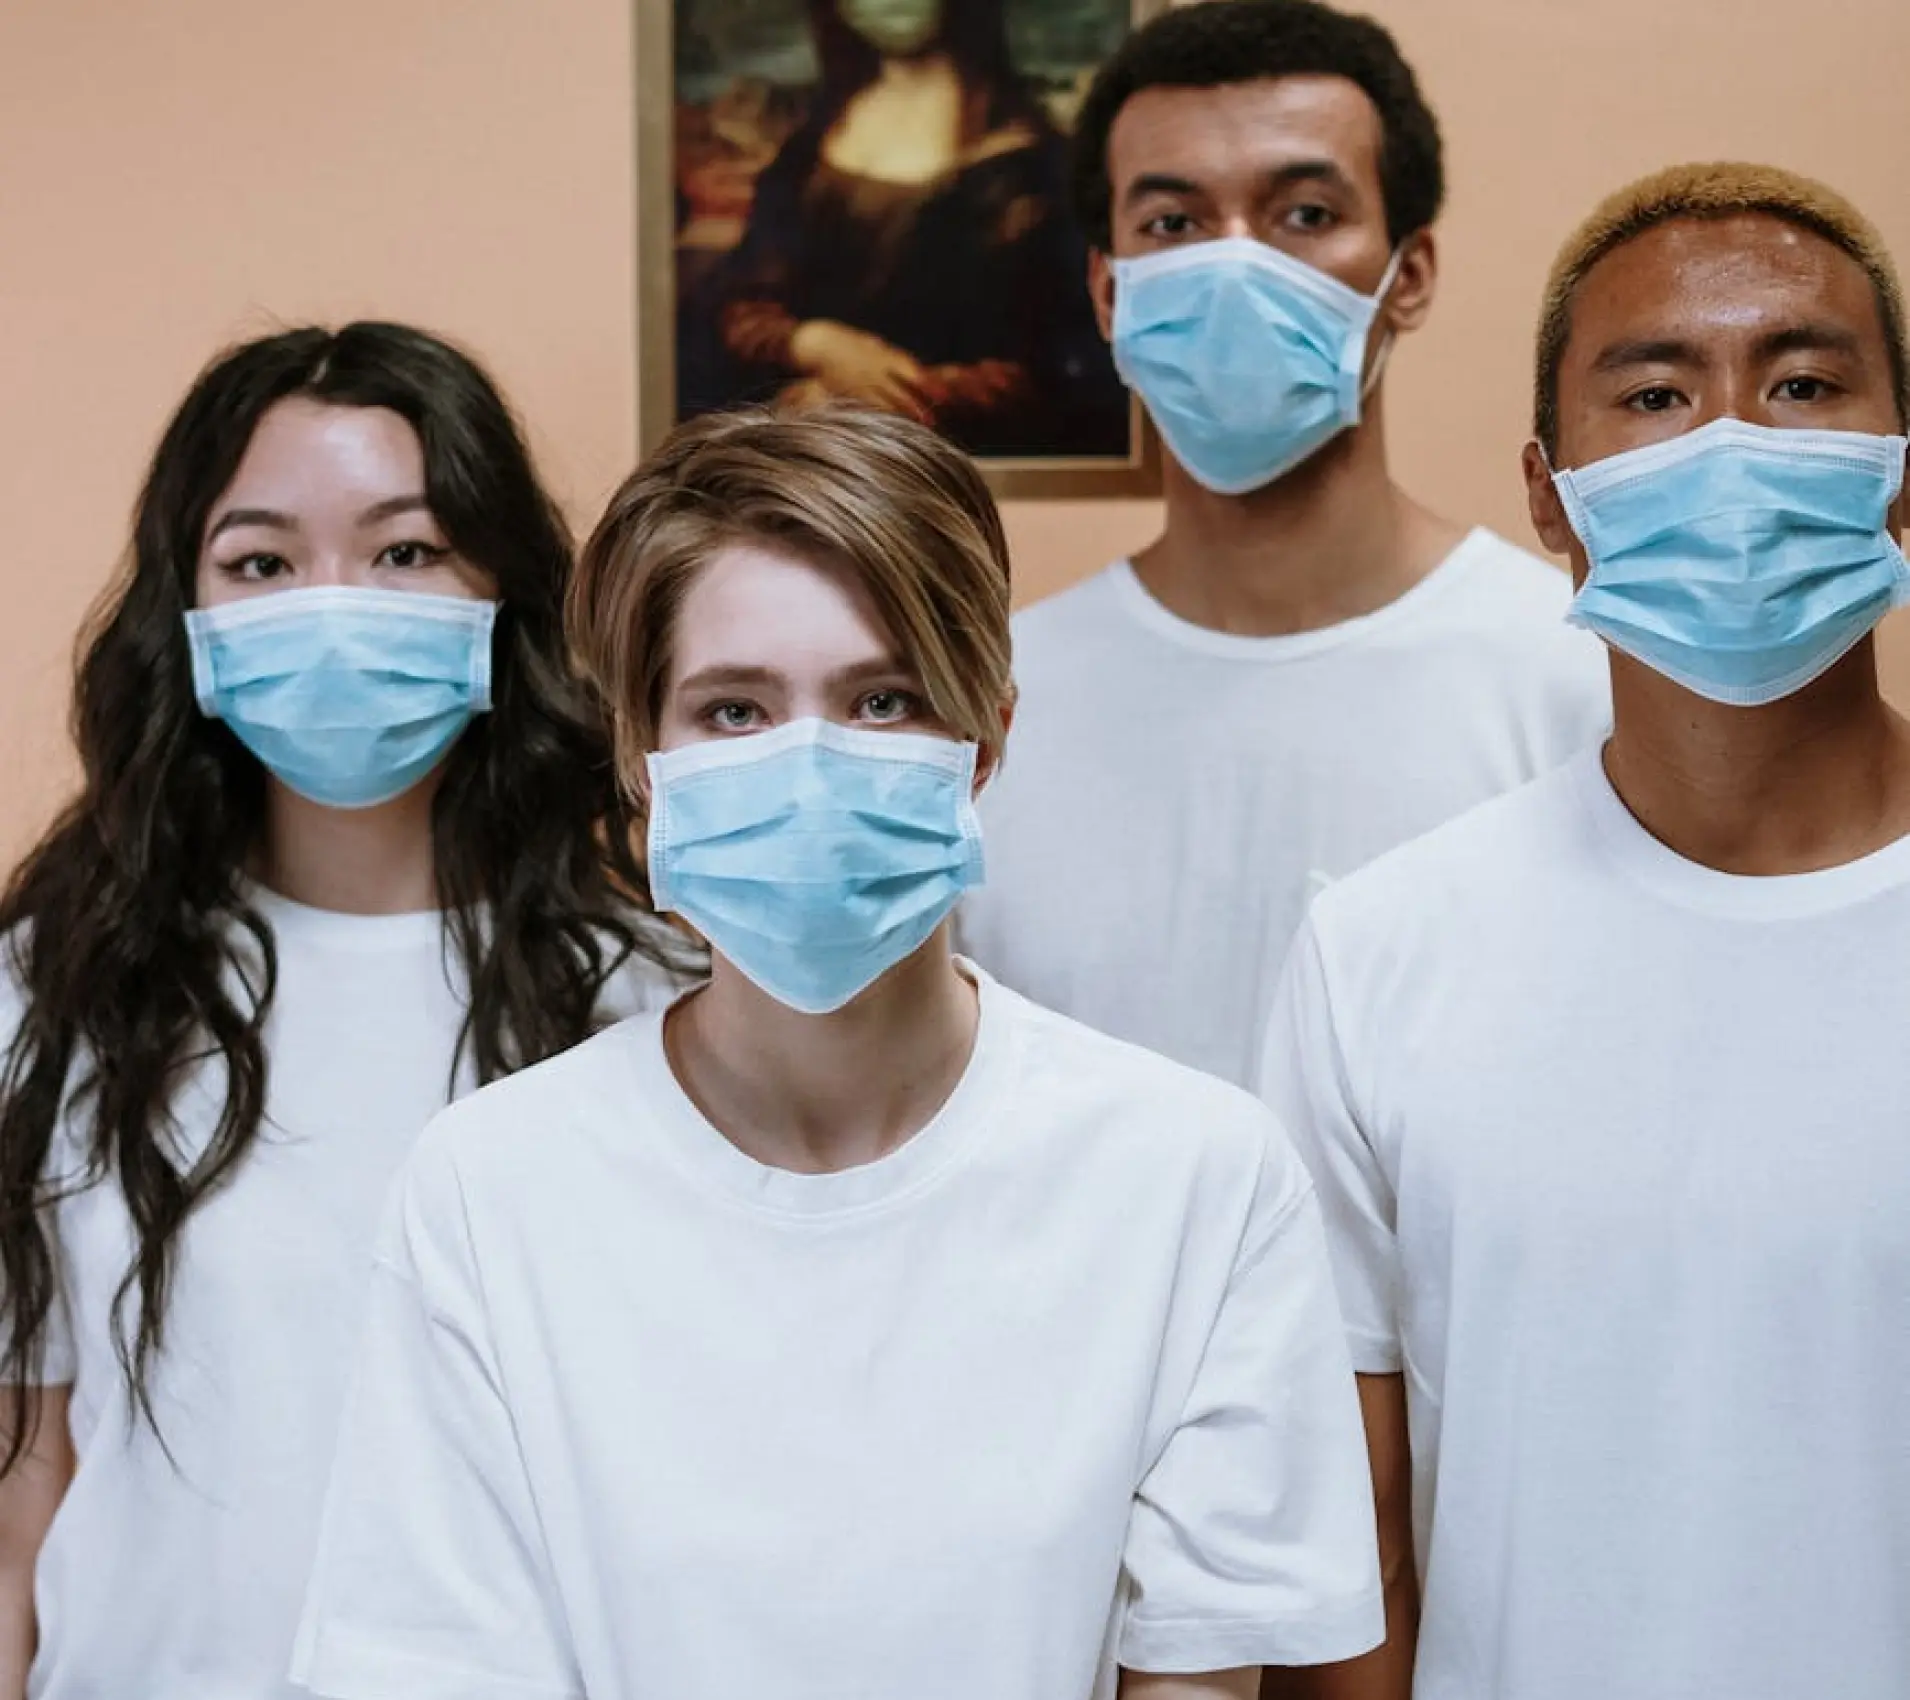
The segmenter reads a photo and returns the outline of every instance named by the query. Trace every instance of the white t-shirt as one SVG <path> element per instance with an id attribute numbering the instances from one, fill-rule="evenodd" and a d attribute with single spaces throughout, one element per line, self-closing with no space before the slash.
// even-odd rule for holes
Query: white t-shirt
<path id="1" fill-rule="evenodd" d="M 818 1177 L 758 1165 L 703 1120 L 674 1080 L 653 1015 L 468 1098 L 428 1129 L 394 1199 L 300 1646 L 299 1676 L 319 1694 L 357 1700 L 978 1700 L 1085 1700 L 1113 1695 L 1114 1663 L 1174 1671 L 1336 1659 L 1376 1645 L 1382 1630 L 1369 1483 L 1356 1397 L 1312 1189 L 1291 1146 L 1252 1097 L 1048 1014 L 983 979 L 978 1044 L 956 1091 L 924 1129 L 880 1162 Z"/>
<path id="2" fill-rule="evenodd" d="M 463 1009 L 436 914 L 359 917 L 318 911 L 255 891 L 276 940 L 280 978 L 266 1028 L 268 1121 L 228 1185 L 203 1202 L 183 1230 L 151 1394 L 167 1456 L 149 1424 L 134 1419 L 109 1320 L 114 1297 L 134 1253 L 131 1221 L 116 1183 L 94 1184 L 58 1206 L 54 1233 L 65 1314 L 55 1314 L 43 1380 L 70 1383 L 77 1472 L 43 1546 L 35 1579 L 40 1639 L 28 1692 L 52 1700 L 255 1700 L 296 1693 L 285 1680 L 362 1310 L 382 1200 L 419 1131 L 446 1102 Z M 202 1150 L 223 1099 L 223 1071 L 207 1067 L 187 1082 L 174 1104 L 184 1150 Z M 664 1000 L 662 975 L 633 963 L 610 999 L 609 1017 Z M 64 1135 L 53 1167 L 74 1176 L 83 1169 Z"/>
<path id="3" fill-rule="evenodd" d="M 1417 1545 L 1425 1593 L 1416 1700 L 1899 1700 L 1910 1691 L 1910 892 L 1910 838 L 1836 870 L 1779 878 L 1730 877 L 1679 858 L 1632 819 L 1592 754 L 1378 862 L 1320 898 L 1297 942 L 1268 1039 L 1263 1090 L 1298 1135 L 1320 1187 L 1357 1369 L 1404 1373 L 1410 1409 Z"/>
<path id="4" fill-rule="evenodd" d="M 1314 632 L 1265 639 L 1222 634 L 1180 620 L 1153 599 L 1125 562 L 1019 615 L 1013 632 L 1020 702 L 1003 769 L 982 797 L 988 884 L 966 897 L 958 922 L 964 949 L 1004 981 L 1042 1004 L 1240 1084 L 1249 1083 L 1280 966 L 1312 892 L 1376 855 L 1545 770 L 1596 739 L 1609 721 L 1605 655 L 1596 640 L 1562 624 L 1571 589 L 1564 574 L 1478 529 L 1418 586 L 1373 614 Z"/>

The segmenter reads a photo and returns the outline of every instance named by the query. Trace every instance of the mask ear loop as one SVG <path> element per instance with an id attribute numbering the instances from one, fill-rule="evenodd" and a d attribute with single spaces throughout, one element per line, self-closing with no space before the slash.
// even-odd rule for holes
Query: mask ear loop
<path id="1" fill-rule="evenodd" d="M 1538 447 L 1542 460 L 1568 526 L 1587 551 L 1589 562 L 1590 554 L 1587 534 L 1590 527 L 1589 515 L 1572 477 L 1572 469 L 1561 469 L 1556 466 L 1544 443 L 1534 438 L 1534 446 Z"/>
<path id="2" fill-rule="evenodd" d="M 1362 407 L 1381 379 L 1396 341 L 1396 336 L 1389 324 L 1383 328 L 1382 336 L 1357 396 Z M 1397 278 L 1403 258 L 1403 245 L 1394 249 L 1386 269 L 1372 298 L 1376 317 Z"/>

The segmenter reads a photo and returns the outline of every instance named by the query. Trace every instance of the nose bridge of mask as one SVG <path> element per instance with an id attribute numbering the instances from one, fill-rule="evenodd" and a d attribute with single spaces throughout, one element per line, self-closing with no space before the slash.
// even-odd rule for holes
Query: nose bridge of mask
<path id="1" fill-rule="evenodd" d="M 268 680 L 310 675 L 321 692 L 327 680 L 390 680 L 448 685 L 464 695 L 472 714 L 491 708 L 492 634 L 498 606 L 492 601 L 363 587 L 317 587 L 271 593 L 240 602 L 188 610 L 185 621 L 195 694 L 202 713 L 219 718 L 225 693 Z"/>
<path id="2" fill-rule="evenodd" d="M 1689 432 L 1569 469 L 1549 469 L 1569 524 L 1591 556 L 1600 546 L 1600 509 L 1615 519 L 1625 505 L 1662 512 L 1664 521 L 1762 509 L 1793 509 L 1799 498 L 1821 487 L 1833 517 L 1848 523 L 1852 477 L 1871 480 L 1876 506 L 1872 519 L 1879 529 L 1904 480 L 1904 439 L 1840 431 L 1772 428 L 1725 416 Z M 1681 488 L 1666 481 L 1683 467 L 1692 468 Z"/>
<path id="3" fill-rule="evenodd" d="M 965 845 L 980 845 L 980 830 L 972 799 L 977 745 L 939 737 L 850 727 L 809 717 L 765 732 L 649 752 L 649 848 L 655 901 L 669 907 L 671 869 L 689 845 L 732 845 L 770 833 L 782 838 L 785 857 L 793 845 L 783 828 L 832 815 L 880 823 L 894 833 L 920 827 L 928 837 L 943 829 L 942 813 L 950 813 Z"/>
<path id="4" fill-rule="evenodd" d="M 1216 299 L 1230 295 L 1257 313 L 1278 310 L 1292 329 L 1332 359 L 1339 377 L 1342 405 L 1357 404 L 1368 329 L 1397 272 L 1401 252 L 1394 251 L 1376 294 L 1368 296 L 1315 267 L 1252 237 L 1226 237 L 1112 262 L 1116 283 L 1114 329 L 1115 338 L 1145 328 L 1143 308 L 1149 294 L 1179 277 L 1188 280 L 1175 299 L 1185 312 L 1194 300 L 1190 284 L 1206 284 L 1205 308 L 1210 312 Z"/>

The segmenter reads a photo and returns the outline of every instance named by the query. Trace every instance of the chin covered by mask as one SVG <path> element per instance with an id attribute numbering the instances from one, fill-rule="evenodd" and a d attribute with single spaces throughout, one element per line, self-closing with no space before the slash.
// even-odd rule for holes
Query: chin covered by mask
<path id="1" fill-rule="evenodd" d="M 983 879 L 982 833 L 972 799 L 978 746 L 933 736 L 868 730 L 806 718 L 766 732 L 695 744 L 649 755 L 648 865 L 655 907 L 689 921 L 718 952 L 768 995 L 804 1014 L 837 1010 L 929 939 L 964 891 Z"/>
<path id="2" fill-rule="evenodd" d="M 1240 495 L 1270 484 L 1361 418 L 1363 400 L 1377 381 L 1383 360 L 1365 361 L 1369 330 L 1400 264 L 1397 250 L 1371 297 L 1251 237 L 1224 238 L 1113 261 L 1115 291 L 1112 349 L 1115 364 L 1126 385 L 1140 396 L 1169 450 L 1193 479 L 1219 494 Z"/>
<path id="3" fill-rule="evenodd" d="M 1910 600 L 1910 566 L 1886 527 L 1888 511 L 1903 485 L 1906 438 L 1828 430 L 1774 429 L 1724 417 L 1685 434 L 1552 474 L 1566 517 L 1586 552 L 1589 569 L 1568 618 L 1694 694 L 1735 707 L 1767 704 L 1801 689 L 1845 656 L 1892 609 Z"/>
<path id="4" fill-rule="evenodd" d="M 185 622 L 195 691 L 202 714 L 225 721 L 242 743 L 289 789 L 318 804 L 343 809 L 371 807 L 403 794 L 437 767 L 473 718 L 491 707 L 492 632 L 498 608 L 490 601 L 372 588 L 318 587 L 281 592 L 187 612 Z"/>
<path id="5" fill-rule="evenodd" d="M 944 0 L 838 0 L 838 14 L 845 25 L 884 55 L 907 55 L 923 51 L 937 39 L 943 26 Z"/>

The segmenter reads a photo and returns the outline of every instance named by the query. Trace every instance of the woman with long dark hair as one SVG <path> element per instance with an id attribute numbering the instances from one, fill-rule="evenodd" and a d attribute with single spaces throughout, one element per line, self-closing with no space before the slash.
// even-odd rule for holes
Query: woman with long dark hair
<path id="1" fill-rule="evenodd" d="M 468 357 L 416 329 L 364 323 L 278 334 L 228 352 L 201 375 L 163 435 L 137 506 L 129 573 L 104 604 L 82 655 L 73 712 L 83 787 L 0 895 L 14 1017 L 0 1082 L 0 1330 L 13 1397 L 0 1494 L 0 1695 L 202 1700 L 281 1695 L 381 1199 L 417 1131 L 451 1095 L 557 1053 L 663 990 L 677 962 L 632 865 L 603 725 L 566 668 L 561 623 L 571 544 L 499 393 Z"/>
<path id="2" fill-rule="evenodd" d="M 737 250 L 689 305 L 684 369 L 686 410 L 776 395 L 856 400 L 929 423 L 974 454 L 1117 454 L 1127 449 L 1127 404 L 1093 320 L 1085 285 L 1086 247 L 1068 212 L 1066 143 L 1011 61 L 1001 0 L 809 0 L 820 75 L 810 114 L 757 180 L 749 223 Z"/>

